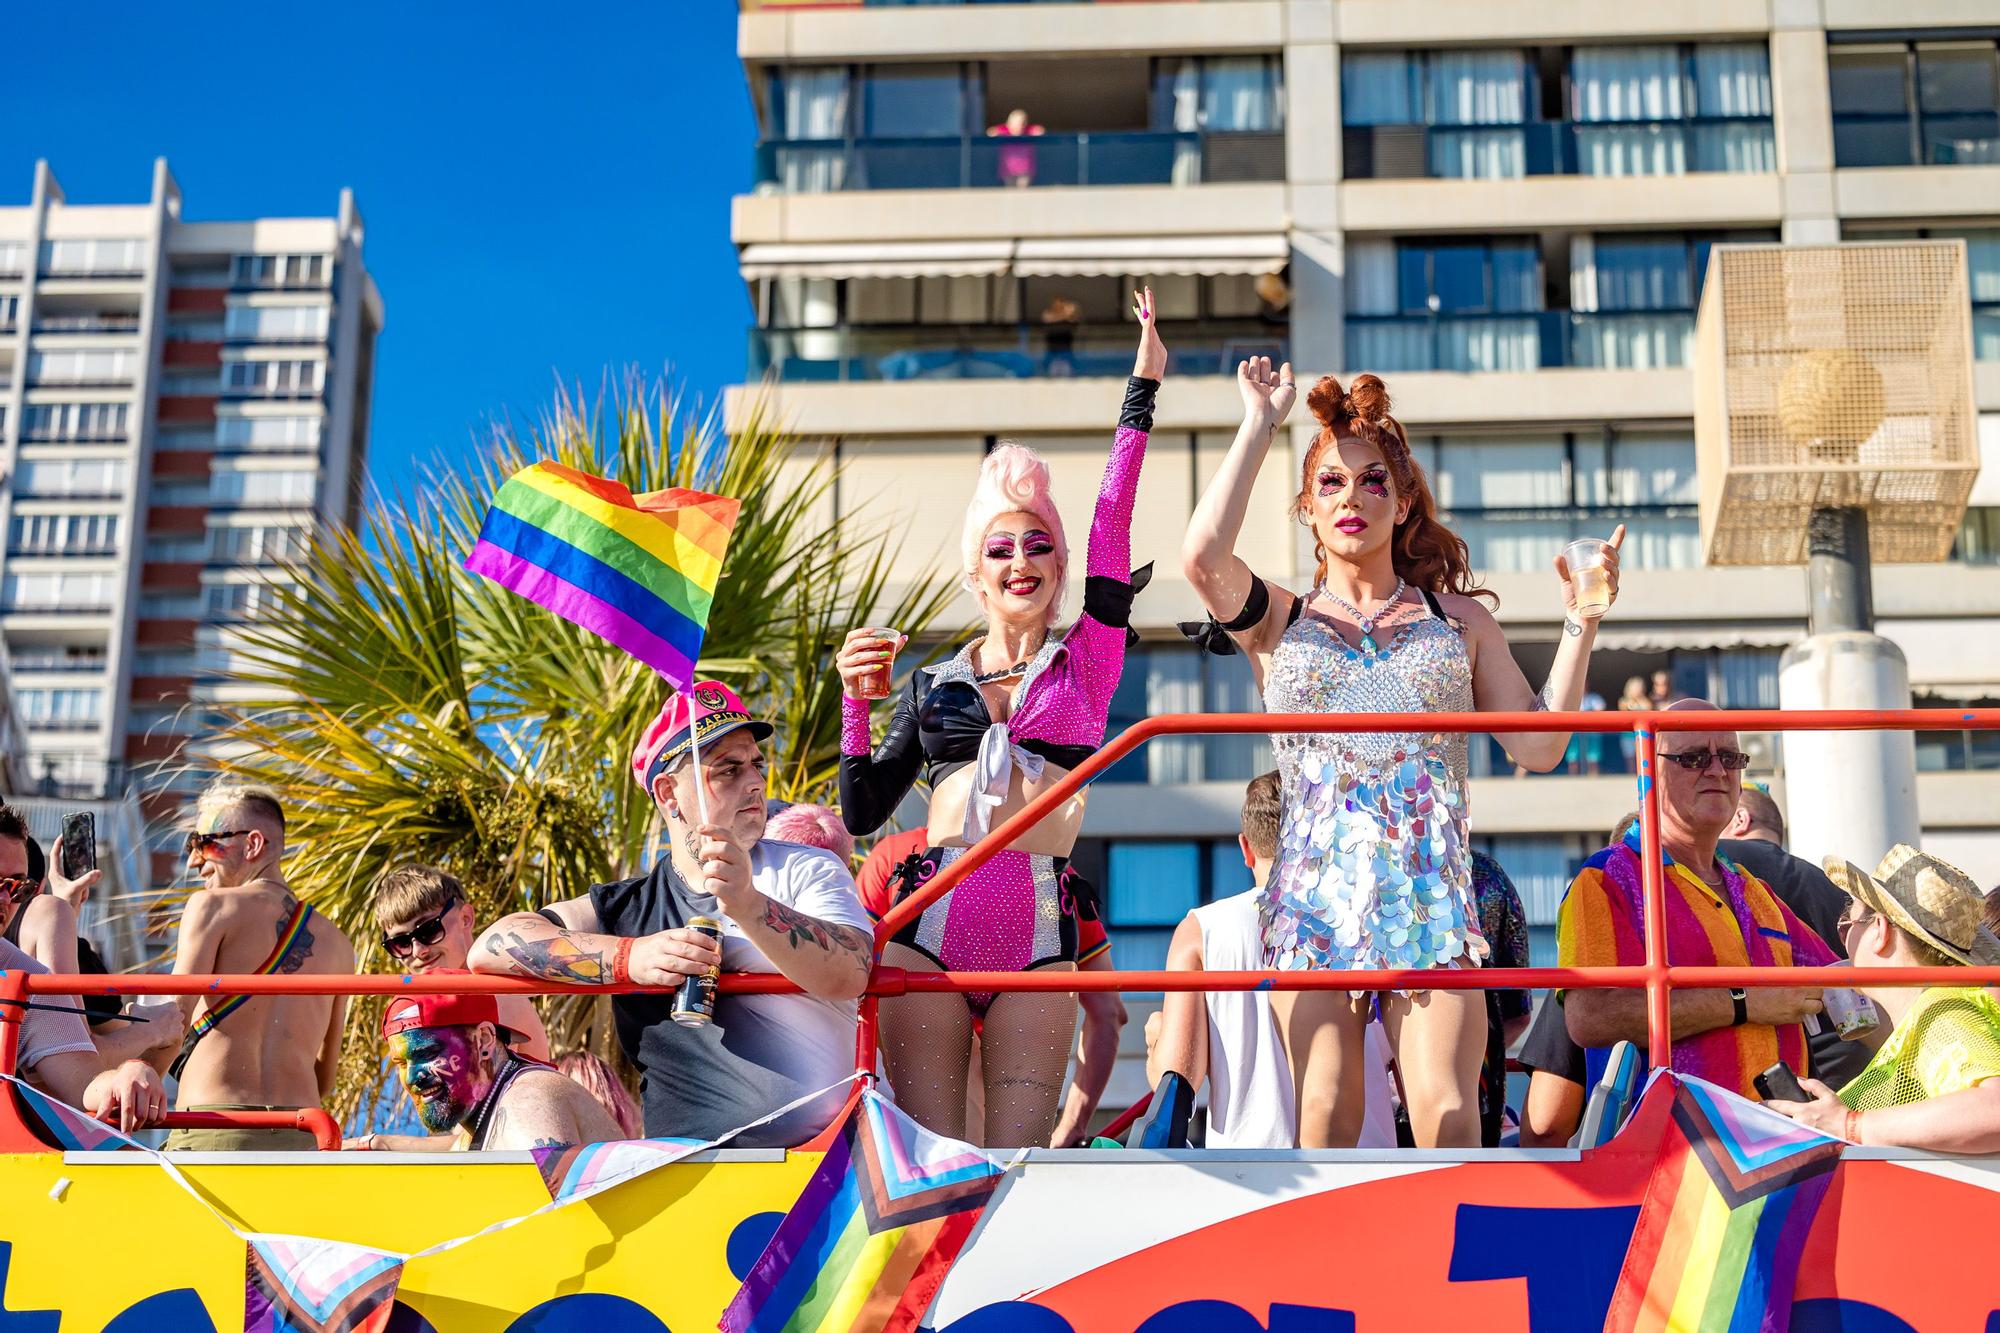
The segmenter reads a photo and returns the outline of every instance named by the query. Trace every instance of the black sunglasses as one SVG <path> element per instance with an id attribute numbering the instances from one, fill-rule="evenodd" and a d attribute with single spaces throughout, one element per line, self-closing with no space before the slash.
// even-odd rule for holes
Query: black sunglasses
<path id="1" fill-rule="evenodd" d="M 35 896 L 38 886 L 37 881 L 25 876 L 0 877 L 0 898 L 8 899 L 17 904 L 25 903 Z"/>
<path id="2" fill-rule="evenodd" d="M 234 830 L 236 831 L 192 832 L 186 835 L 184 846 L 185 853 L 189 854 L 215 846 L 235 837 L 246 836 L 251 830 Z"/>
<path id="3" fill-rule="evenodd" d="M 436 915 L 421 922 L 408 931 L 382 937 L 383 946 L 390 955 L 397 958 L 406 958 L 412 955 L 417 946 L 429 947 L 437 944 L 446 932 L 442 919 L 458 906 L 458 899 L 452 899 Z"/>
<path id="4" fill-rule="evenodd" d="M 1750 756 L 1740 751 L 1724 749 L 1711 750 L 1704 748 L 1680 753 L 1660 753 L 1660 758 L 1678 765 L 1688 771 L 1698 773 L 1706 770 L 1712 761 L 1719 760 L 1725 770 L 1733 772 L 1746 769 L 1750 762 Z"/>

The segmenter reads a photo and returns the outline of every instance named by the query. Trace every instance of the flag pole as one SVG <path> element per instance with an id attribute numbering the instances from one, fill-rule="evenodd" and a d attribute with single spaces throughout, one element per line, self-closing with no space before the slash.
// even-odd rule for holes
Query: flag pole
<path id="1" fill-rule="evenodd" d="M 700 823 L 705 826 L 710 822 L 699 752 L 699 719 L 694 710 L 701 705 L 694 695 L 694 680 L 695 672 L 691 670 L 688 688 L 689 702 L 691 757 Z"/>

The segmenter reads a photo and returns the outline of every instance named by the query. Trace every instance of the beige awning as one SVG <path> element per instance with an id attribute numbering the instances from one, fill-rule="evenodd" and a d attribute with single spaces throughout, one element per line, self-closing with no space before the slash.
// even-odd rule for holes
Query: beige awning
<path id="1" fill-rule="evenodd" d="M 740 255 L 740 270 L 745 279 L 791 276 L 818 278 L 880 278 L 988 275 L 1006 273 L 1014 247 L 1012 240 L 984 241 L 979 240 L 835 243 L 754 243 L 744 247 Z"/>
<path id="2" fill-rule="evenodd" d="M 1806 637 L 1806 627 L 1801 624 L 1769 624 L 1755 623 L 1712 625 L 1689 623 L 1668 623 L 1625 627 L 1608 624 L 1599 631 L 1595 643 L 1596 648 L 1638 652 L 1663 652 L 1675 650 L 1788 647 Z"/>
<path id="3" fill-rule="evenodd" d="M 1261 274 L 1278 272 L 1290 258 L 1289 242 L 1283 233 L 1237 235 L 1024 239 L 1016 247 L 1014 273 L 1023 276 L 1146 276 L 1168 274 Z"/>

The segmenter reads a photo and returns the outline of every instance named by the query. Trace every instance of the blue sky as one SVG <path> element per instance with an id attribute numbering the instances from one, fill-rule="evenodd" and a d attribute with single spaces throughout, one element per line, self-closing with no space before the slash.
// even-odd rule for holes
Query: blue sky
<path id="1" fill-rule="evenodd" d="M 755 125 L 734 44 L 737 5 L 724 0 L 678 0 L 625 6 L 501 4 L 475 8 L 367 1 L 328 8 L 285 5 L 25 5 L 9 16 L 10 45 L 39 57 L 15 61 L 0 86 L 0 205 L 27 203 L 35 158 L 48 158 L 71 203 L 143 202 L 154 156 L 166 156 L 182 187 L 188 220 L 333 214 L 341 186 L 353 187 L 367 225 L 365 256 L 383 294 L 388 319 L 378 349 L 370 470 L 378 485 L 401 490 L 434 458 L 462 456 L 490 420 L 509 412 L 520 422 L 549 399 L 557 374 L 594 389 L 607 367 L 669 368 L 689 392 L 712 402 L 743 370 L 748 304 L 728 240 L 728 199 L 748 184 Z"/>

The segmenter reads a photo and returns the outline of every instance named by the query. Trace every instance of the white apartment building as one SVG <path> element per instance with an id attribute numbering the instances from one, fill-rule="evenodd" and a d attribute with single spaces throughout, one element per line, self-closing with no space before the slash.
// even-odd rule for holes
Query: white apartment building
<path id="1" fill-rule="evenodd" d="M 207 728 L 205 704 L 227 696 L 233 632 L 258 613 L 257 571 L 293 553 L 316 524 L 355 515 L 366 455 L 375 341 L 383 305 L 362 260 L 363 222 L 347 190 L 334 217 L 186 222 L 181 193 L 164 160 L 157 161 L 147 202 L 106 206 L 69 203 L 47 163 L 38 163 L 27 206 L 0 207 L 0 520 L 0 615 L 15 713 L 25 731 L 28 791 L 75 801 L 117 798 L 134 789 L 157 828 L 186 794 L 172 770 L 188 739 Z M 157 830 L 147 873 L 162 887 L 180 871 L 172 831 Z"/>
<path id="2" fill-rule="evenodd" d="M 1382 373 L 1532 681 L 1543 679 L 1560 625 L 1551 559 L 1563 541 L 1629 524 L 1622 597 L 1599 639 L 1590 685 L 1613 702 L 1627 678 L 1668 670 L 1678 690 L 1735 706 L 1775 706 L 1777 659 L 1807 625 L 1804 571 L 1703 568 L 1697 529 L 1691 331 L 1709 245 L 1931 234 L 1968 240 L 1982 438 L 1989 461 L 2000 452 L 2000 11 L 1992 0 L 1689 0 L 1651 7 L 1544 0 L 1165 0 L 1155 3 L 745 4 L 738 45 L 761 121 L 755 185 L 734 203 L 733 231 L 755 307 L 750 378 L 771 375 L 777 410 L 841 461 L 831 514 L 895 523 L 911 564 L 953 560 L 961 514 L 983 452 L 1002 436 L 1032 443 L 1048 456 L 1074 533 L 1087 513 L 1134 345 L 1128 292 L 1150 280 L 1174 358 L 1143 480 L 1134 559 L 1158 564 L 1136 610 L 1148 642 L 1130 658 L 1113 728 L 1147 713 L 1255 708 L 1243 660 L 1197 657 L 1171 627 L 1200 613 L 1176 566 L 1185 520 L 1241 419 L 1232 367 L 1254 351 L 1288 354 L 1301 375 Z M 1268 764 L 1264 745 L 1217 737 L 1151 745 L 1094 787 L 1078 859 L 1102 890 L 1122 965 L 1158 966 L 1171 928 L 1189 905 L 1248 885 L 1232 845 L 1243 782 Z M 1920 705 L 2000 700 L 2000 470 L 1987 467 L 1952 563 L 1875 570 L 1878 627 L 1908 655 Z M 1522 890 L 1542 963 L 1569 872 L 1636 802 L 1628 761 L 1615 740 L 1546 777 L 1518 778 L 1484 745 L 1476 758 L 1472 829 Z M 2000 737 L 1952 733 L 1919 738 L 1927 844 L 2000 884 Z M 1281 517 L 1312 428 L 1301 403 L 1287 454 L 1270 461 L 1241 551 L 1259 571 L 1301 589 L 1312 579 L 1309 539 Z M 1045 133 L 1031 139 L 990 134 L 1016 108 Z M 731 392 L 733 421 L 764 391 L 754 382 Z"/>

